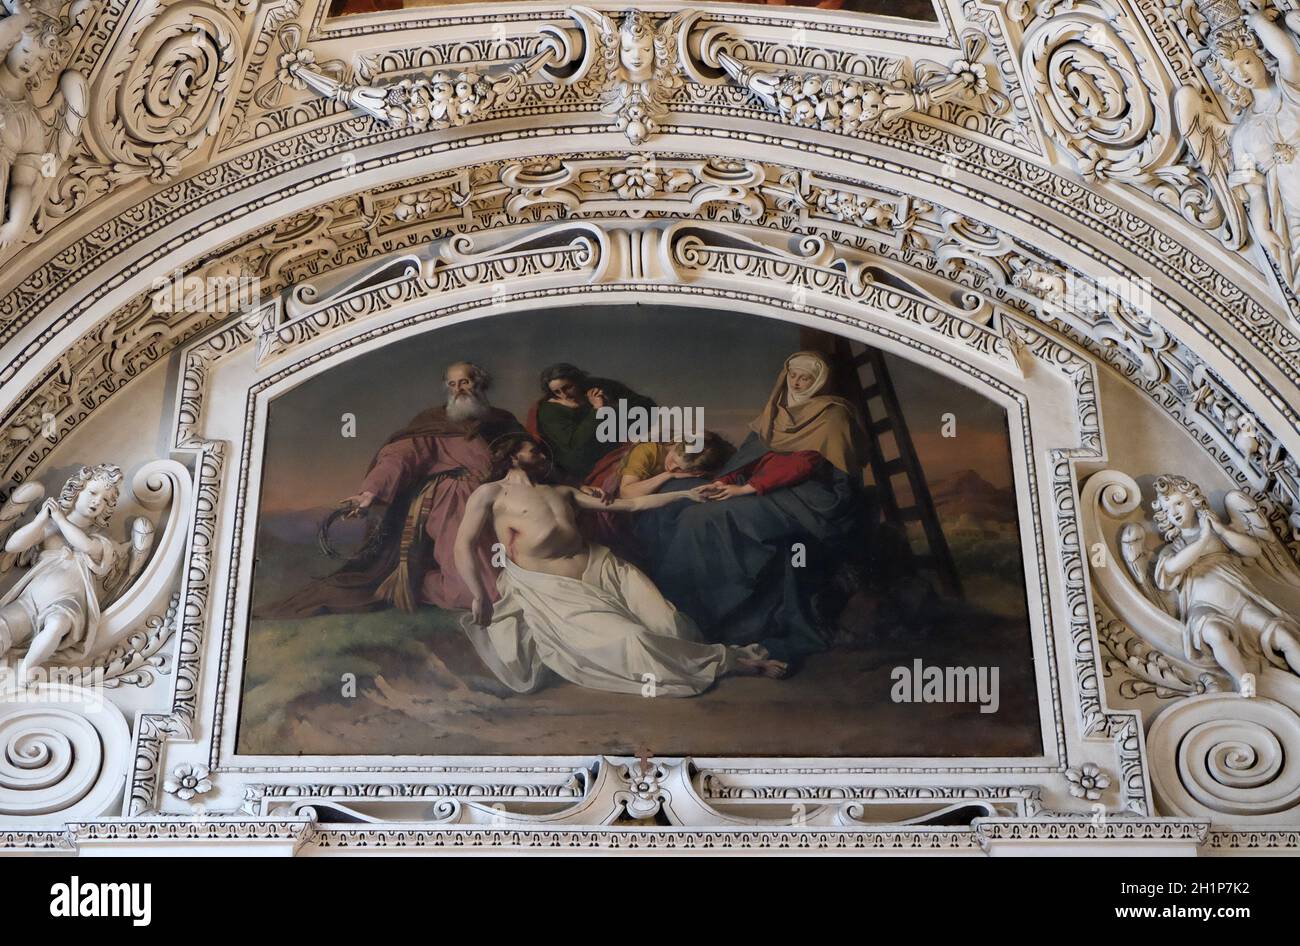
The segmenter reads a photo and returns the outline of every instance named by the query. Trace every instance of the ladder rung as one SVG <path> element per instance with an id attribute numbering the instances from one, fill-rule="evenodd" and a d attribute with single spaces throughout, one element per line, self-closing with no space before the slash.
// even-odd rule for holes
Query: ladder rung
<path id="1" fill-rule="evenodd" d="M 886 462 L 885 467 L 886 472 L 892 476 L 907 472 L 907 465 L 903 457 L 900 456 Z"/>
<path id="2" fill-rule="evenodd" d="M 880 433 L 890 431 L 894 429 L 894 424 L 893 419 L 887 416 L 879 421 L 872 422 L 871 429 L 872 433 Z"/>

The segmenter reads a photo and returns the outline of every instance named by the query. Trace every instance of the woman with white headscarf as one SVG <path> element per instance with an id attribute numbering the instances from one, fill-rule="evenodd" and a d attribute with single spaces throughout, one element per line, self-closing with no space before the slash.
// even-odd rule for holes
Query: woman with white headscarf
<path id="1" fill-rule="evenodd" d="M 829 629 L 821 626 L 811 607 L 812 595 L 842 561 L 848 543 L 862 538 L 861 492 L 865 438 L 856 409 L 846 399 L 823 393 L 830 380 L 831 369 L 822 354 L 804 351 L 788 357 L 766 404 L 750 426 L 751 433 L 708 491 L 716 502 L 678 505 L 639 516 L 635 531 L 648 560 L 648 571 L 665 596 L 694 619 L 711 641 L 759 640 L 779 660 L 794 659 L 824 647 Z M 690 488 L 696 481 L 681 479 L 670 488 Z"/>

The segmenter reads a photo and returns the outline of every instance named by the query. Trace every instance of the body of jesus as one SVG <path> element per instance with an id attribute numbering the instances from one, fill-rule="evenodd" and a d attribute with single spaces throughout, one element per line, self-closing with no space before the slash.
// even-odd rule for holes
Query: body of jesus
<path id="1" fill-rule="evenodd" d="M 538 443 L 523 434 L 503 438 L 494 450 L 493 478 L 472 493 L 457 538 L 457 563 L 464 557 L 473 603 L 471 617 L 463 624 L 485 661 L 509 686 L 526 692 L 538 687 L 545 668 L 581 685 L 623 692 L 638 692 L 649 678 L 663 695 L 692 695 L 707 689 L 718 675 L 738 673 L 784 676 L 786 664 L 768 659 L 762 648 L 703 643 L 692 621 L 666 601 L 643 572 L 582 536 L 577 523 L 578 509 L 633 512 L 683 501 L 706 501 L 702 489 L 607 501 L 567 486 L 551 486 L 542 482 L 550 464 Z M 495 605 L 470 566 L 474 541 L 490 520 L 507 562 L 497 584 L 500 597 Z"/>

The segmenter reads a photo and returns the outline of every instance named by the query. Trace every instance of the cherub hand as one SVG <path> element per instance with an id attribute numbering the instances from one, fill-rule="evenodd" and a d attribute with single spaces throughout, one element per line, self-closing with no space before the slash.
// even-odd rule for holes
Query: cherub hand
<path id="1" fill-rule="evenodd" d="M 707 502 L 712 498 L 708 495 L 709 485 L 701 485 L 681 494 L 687 497 L 694 502 Z"/>
<path id="2" fill-rule="evenodd" d="M 491 623 L 493 614 L 493 605 L 491 601 L 482 597 L 474 597 L 472 604 L 472 618 L 474 623 L 480 627 L 486 627 Z"/>
<path id="3" fill-rule="evenodd" d="M 42 515 L 52 519 L 57 522 L 63 521 L 67 518 L 57 500 L 50 498 L 44 502 L 42 509 Z"/>
<path id="4" fill-rule="evenodd" d="M 586 393 L 587 400 L 593 408 L 597 408 L 605 407 L 607 403 L 605 392 L 599 388 L 591 388 Z"/>
<path id="5" fill-rule="evenodd" d="M 1212 544 L 1219 530 L 1220 526 L 1215 517 L 1206 510 L 1199 510 L 1198 515 L 1198 525 L 1200 529 L 1200 533 L 1197 539 L 1197 544 Z"/>

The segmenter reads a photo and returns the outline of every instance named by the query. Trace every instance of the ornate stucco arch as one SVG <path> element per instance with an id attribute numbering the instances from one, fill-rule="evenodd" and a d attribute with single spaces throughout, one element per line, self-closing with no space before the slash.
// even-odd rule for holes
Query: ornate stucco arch
<path id="1" fill-rule="evenodd" d="M 848 792 L 974 791 L 989 819 L 943 843 L 996 845 L 1016 821 L 1029 837 L 1204 841 L 1207 821 L 1219 832 L 1295 823 L 1296 809 L 1280 787 L 1249 812 L 1172 776 L 1176 725 L 1163 722 L 1157 759 L 1141 743 L 1149 722 L 1225 711 L 1190 667 L 1161 665 L 1163 638 L 1138 600 L 1090 581 L 1076 479 L 1141 454 L 1106 444 L 1097 390 L 1140 408 L 1163 463 L 1213 477 L 1209 490 L 1243 490 L 1290 561 L 1300 529 L 1300 330 L 1295 288 L 1227 180 L 1224 162 L 1236 100 L 1212 51 L 1250 27 L 1221 2 L 1182 23 L 1143 3 L 941 3 L 933 21 L 718 4 L 688 14 L 669 1 L 642 5 L 658 58 L 640 84 L 627 84 L 617 47 L 622 7 L 539 10 L 527 3 L 326 18 L 324 3 L 110 2 L 88 14 L 63 12 L 64 57 L 53 73 L 80 77 L 89 107 L 66 112 L 23 237 L 0 254 L 0 458 L 7 494 L 69 465 L 73 451 L 141 406 L 133 391 L 170 392 L 154 413 L 180 412 L 171 449 L 195 481 L 185 565 L 175 549 L 176 587 L 153 589 L 154 607 L 179 613 L 154 652 L 177 647 L 176 675 L 127 704 L 136 761 L 121 811 L 108 811 L 99 788 L 75 818 L 169 812 L 164 769 L 193 762 L 224 771 L 217 696 L 237 629 L 195 574 L 229 582 L 237 470 L 255 448 L 224 430 L 238 412 L 225 407 L 213 434 L 193 405 L 223 358 L 263 380 L 303 353 L 347 348 L 440 310 L 593 297 L 698 301 L 712 296 L 806 320 L 828 319 L 948 372 L 982 372 L 1007 401 L 1050 417 L 1017 489 L 1040 507 L 1025 534 L 1043 536 L 1041 654 L 1052 667 L 1041 707 L 1060 706 L 1059 753 L 974 786 L 933 769 L 898 783 L 858 765 Z M 300 809 L 313 799 L 367 798 L 384 779 L 331 794 L 298 778 L 256 780 L 229 770 L 243 836 L 301 840 Z M 731 824 L 711 804 L 735 791 L 820 790 L 786 772 L 711 760 L 706 772 L 667 767 L 682 825 Z M 1120 829 L 1083 825 L 1062 774 L 1086 763 L 1117 774 Z M 1289 682 L 1268 681 L 1260 697 L 1282 708 L 1241 717 L 1287 742 L 1300 732 Z M 604 761 L 563 825 L 592 828 L 623 786 Z M 254 280 L 258 300 L 168 306 L 189 280 Z M 1089 507 L 1089 542 L 1108 550 L 1091 568 L 1117 567 L 1116 524 Z M 572 796 L 570 759 L 532 788 L 541 796 Z M 852 832 L 879 818 L 826 811 L 821 816 Z M 458 806 L 448 821 L 475 824 L 482 812 Z M 57 85 L 75 105 L 76 78 Z"/>

